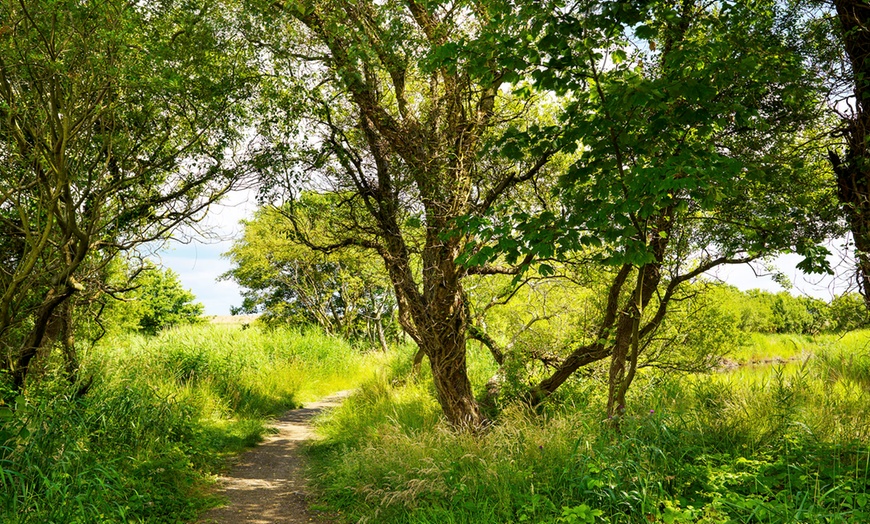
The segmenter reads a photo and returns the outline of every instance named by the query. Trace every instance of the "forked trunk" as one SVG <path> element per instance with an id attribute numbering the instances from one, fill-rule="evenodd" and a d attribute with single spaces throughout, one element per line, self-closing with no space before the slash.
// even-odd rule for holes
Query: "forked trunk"
<path id="1" fill-rule="evenodd" d="M 632 336 L 636 320 L 627 310 L 619 323 L 611 355 L 611 363 L 609 371 L 609 384 L 607 410 L 607 417 L 614 425 L 618 425 L 618 421 L 626 409 L 626 393 L 630 384 L 629 377 L 633 377 L 632 358 Z M 636 354 L 634 361 L 636 363 Z"/>
<path id="2" fill-rule="evenodd" d="M 660 272 L 657 265 L 648 265 L 638 269 L 636 282 L 631 301 L 620 317 L 611 359 L 607 412 L 608 418 L 613 426 L 618 428 L 620 420 L 626 409 L 626 394 L 635 376 L 640 349 L 639 330 L 644 308 L 658 284 Z M 656 245 L 659 250 L 663 246 Z M 648 282 L 645 277 L 651 278 Z"/>

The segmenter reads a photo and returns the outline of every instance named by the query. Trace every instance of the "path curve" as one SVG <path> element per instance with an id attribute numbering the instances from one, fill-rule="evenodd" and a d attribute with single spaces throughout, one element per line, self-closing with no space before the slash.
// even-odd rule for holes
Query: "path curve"
<path id="1" fill-rule="evenodd" d="M 300 448 L 306 442 L 316 437 L 309 421 L 324 410 L 338 406 L 352 391 L 341 391 L 316 402 L 305 404 L 303 408 L 288 411 L 273 424 L 277 432 L 267 437 L 263 443 L 241 455 L 238 461 L 226 475 L 219 478 L 219 494 L 228 498 L 228 505 L 208 511 L 198 522 L 204 524 L 279 524 L 318 523 L 325 524 L 333 522 L 323 515 L 309 510 L 306 499 L 307 489 L 303 456 Z"/>

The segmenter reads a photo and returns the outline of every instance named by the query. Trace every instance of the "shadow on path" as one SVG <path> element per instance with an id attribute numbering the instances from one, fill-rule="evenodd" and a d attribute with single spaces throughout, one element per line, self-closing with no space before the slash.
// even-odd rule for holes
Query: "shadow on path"
<path id="1" fill-rule="evenodd" d="M 306 499 L 306 483 L 304 461 L 300 448 L 302 444 L 314 438 L 314 433 L 310 425 L 311 418 L 325 410 L 337 406 L 349 395 L 351 391 L 342 391 L 299 409 L 289 411 L 279 418 L 273 426 L 276 432 L 255 448 L 243 454 L 227 475 L 219 478 L 220 489 L 219 494 L 225 496 L 229 502 L 227 506 L 210 510 L 199 520 L 199 524 L 266 524 L 327 523 L 332 522 L 320 513 L 309 511 Z"/>

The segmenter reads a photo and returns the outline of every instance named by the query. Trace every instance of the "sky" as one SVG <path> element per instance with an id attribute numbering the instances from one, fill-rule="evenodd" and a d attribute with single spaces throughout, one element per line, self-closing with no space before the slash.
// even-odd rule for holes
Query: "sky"
<path id="1" fill-rule="evenodd" d="M 230 280 L 218 281 L 219 276 L 231 269 L 230 261 L 220 256 L 231 248 L 233 240 L 242 237 L 243 228 L 239 221 L 252 217 L 256 209 L 255 192 L 251 190 L 234 192 L 228 195 L 223 202 L 211 207 L 202 225 L 211 231 L 215 240 L 197 240 L 187 243 L 169 241 L 155 255 L 155 261 L 172 270 L 178 274 L 183 287 L 192 291 L 197 301 L 205 305 L 205 315 L 229 315 L 231 306 L 240 306 L 242 302 L 241 290 L 237 284 Z"/>
<path id="2" fill-rule="evenodd" d="M 255 192 L 251 190 L 231 193 L 224 202 L 211 208 L 203 224 L 217 236 L 219 240 L 195 241 L 186 244 L 170 241 L 156 255 L 156 261 L 178 273 L 182 286 L 192 291 L 198 301 L 205 305 L 205 315 L 230 315 L 230 307 L 242 305 L 241 289 L 232 281 L 218 281 L 219 276 L 231 268 L 230 261 L 220 255 L 230 249 L 233 240 L 241 237 L 243 229 L 239 221 L 252 217 L 256 209 Z M 775 259 L 774 264 L 792 283 L 791 293 L 829 300 L 854 286 L 844 275 L 848 275 L 851 262 L 845 255 L 848 251 L 842 239 L 830 243 L 827 248 L 833 253 L 829 259 L 839 277 L 806 276 L 795 267 L 802 257 L 795 255 L 786 255 Z M 745 265 L 721 268 L 712 272 L 706 276 L 719 279 L 743 290 L 757 288 L 775 292 L 783 290 L 764 268 L 753 269 Z"/>

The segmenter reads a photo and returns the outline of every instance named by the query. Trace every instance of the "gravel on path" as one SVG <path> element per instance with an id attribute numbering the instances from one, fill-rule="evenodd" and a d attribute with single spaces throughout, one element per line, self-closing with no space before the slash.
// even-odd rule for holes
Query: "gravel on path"
<path id="1" fill-rule="evenodd" d="M 209 510 L 198 522 L 202 524 L 287 524 L 312 523 L 327 524 L 333 522 L 324 514 L 310 510 L 307 498 L 307 480 L 305 476 L 305 460 L 300 446 L 316 437 L 310 423 L 312 418 L 323 411 L 338 406 L 351 392 L 342 391 L 316 402 L 308 403 L 302 408 L 289 411 L 279 418 L 274 425 L 276 432 L 255 448 L 241 455 L 238 461 L 227 474 L 218 479 L 220 487 L 218 494 L 226 497 L 229 502 L 226 506 Z"/>

